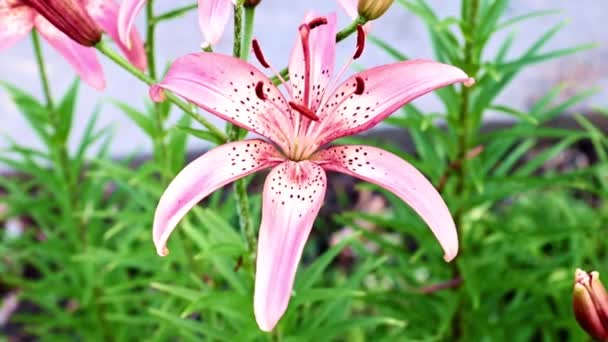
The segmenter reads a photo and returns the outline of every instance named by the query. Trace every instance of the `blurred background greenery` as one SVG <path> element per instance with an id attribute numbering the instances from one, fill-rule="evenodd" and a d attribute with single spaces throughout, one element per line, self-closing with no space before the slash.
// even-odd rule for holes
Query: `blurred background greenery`
<path id="1" fill-rule="evenodd" d="M 6 223 L 0 247 L 0 288 L 5 304 L 18 303 L 1 327 L 8 340 L 82 340 L 86 341 L 179 340 L 243 341 L 247 340 L 432 341 L 588 341 L 574 319 L 571 306 L 574 269 L 579 267 L 608 274 L 608 166 L 607 111 L 600 108 L 576 112 L 571 108 L 595 93 L 594 88 L 564 97 L 564 85 L 558 85 L 524 111 L 495 100 L 514 78 L 530 66 L 594 47 L 587 44 L 551 51 L 545 48 L 562 26 L 549 27 L 523 52 L 509 50 L 519 35 L 502 35 L 526 20 L 540 20 L 554 12 L 541 11 L 514 18 L 505 16 L 508 0 L 462 0 L 460 17 L 442 17 L 422 0 L 397 0 L 389 11 L 414 13 L 425 24 L 437 60 L 461 67 L 478 81 L 473 88 L 449 87 L 436 92 L 442 111 L 426 112 L 411 103 L 388 119 L 383 129 L 366 136 L 343 139 L 344 143 L 364 142 L 389 149 L 418 167 L 440 190 L 457 221 L 461 244 L 459 255 L 450 265 L 442 261 L 441 251 L 425 224 L 400 200 L 380 188 L 335 175 L 304 256 L 288 311 L 273 334 L 260 333 L 252 314 L 253 279 L 246 245 L 239 232 L 232 188 L 217 192 L 187 216 L 170 242 L 171 255 L 161 259 L 154 254 L 150 234 L 154 209 L 166 183 L 159 175 L 168 164 L 172 175 L 181 169 L 188 156 L 186 140 L 210 138 L 185 115 L 177 124 L 167 124 L 171 106 L 159 106 L 162 125 L 158 128 L 152 104 L 142 111 L 125 102 L 111 101 L 149 137 L 155 149 L 152 158 L 144 158 L 136 151 L 128 158 L 113 160 L 107 151 L 113 140 L 112 130 L 96 124 L 99 108 L 80 137 L 71 135 L 79 86 L 76 81 L 55 107 L 56 120 L 48 121 L 48 107 L 16 84 L 0 83 L 45 146 L 37 150 L 20 143 L 18 133 L 11 132 L 5 137 L 8 147 L 0 152 L 0 163 L 11 171 L 0 177 L 0 219 Z M 369 39 L 391 60 L 404 60 L 416 54 L 372 35 Z M 259 222 L 261 178 L 251 177 L 247 179 L 254 222 Z M 492 111 L 512 116 L 507 123 L 490 123 L 483 119 Z M 489 56 L 485 48 L 491 44 L 500 46 L 496 55 Z M 67 139 L 78 140 L 77 149 L 67 149 Z"/>

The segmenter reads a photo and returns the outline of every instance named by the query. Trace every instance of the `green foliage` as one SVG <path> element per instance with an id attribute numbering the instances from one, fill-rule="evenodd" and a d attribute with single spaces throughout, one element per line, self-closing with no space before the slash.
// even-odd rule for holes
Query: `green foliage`
<path id="1" fill-rule="evenodd" d="M 0 152 L 0 164 L 13 170 L 16 176 L 0 177 L 1 201 L 9 210 L 1 218 L 24 218 L 27 227 L 20 237 L 4 237 L 0 244 L 0 287 L 18 291 L 22 305 L 10 321 L 25 338 L 96 341 L 170 341 L 174 340 L 253 341 L 410 341 L 526 341 L 587 340 L 571 315 L 571 294 L 574 268 L 580 267 L 608 273 L 608 244 L 605 240 L 608 218 L 608 137 L 586 115 L 573 115 L 578 126 L 570 128 L 554 127 L 550 122 L 593 94 L 593 89 L 560 101 L 565 86 L 558 85 L 526 110 L 497 102 L 500 94 L 528 66 L 586 49 L 589 45 L 544 52 L 545 45 L 556 35 L 563 24 L 550 28 L 522 53 L 514 57 L 511 48 L 517 37 L 513 32 L 497 43 L 495 35 L 525 20 L 538 20 L 557 11 L 542 11 L 506 19 L 507 0 L 463 0 L 460 17 L 441 18 L 424 0 L 398 0 L 392 10 L 414 12 L 425 24 L 437 59 L 464 68 L 477 82 L 473 88 L 448 87 L 436 92 L 443 106 L 440 113 L 426 113 L 411 103 L 385 121 L 393 128 L 409 133 L 414 153 L 405 153 L 399 144 L 382 138 L 352 137 L 343 141 L 381 145 L 418 167 L 439 189 L 457 221 L 460 239 L 460 255 L 450 265 L 443 262 L 440 248 L 424 223 L 402 201 L 385 190 L 369 184 L 356 184 L 356 190 L 371 190 L 388 198 L 387 212 L 369 213 L 354 210 L 353 197 L 336 184 L 336 203 L 327 203 L 344 211 L 332 211 L 320 216 L 303 257 L 287 312 L 273 333 L 261 333 L 253 317 L 254 266 L 247 243 L 239 230 L 235 194 L 228 189 L 214 193 L 186 216 L 169 242 L 170 256 L 158 258 L 151 242 L 152 221 L 157 201 L 168 182 L 186 163 L 188 138 L 198 138 L 216 144 L 222 143 L 212 131 L 193 126 L 191 116 L 183 114 L 175 124 L 168 124 L 173 105 L 145 103 L 143 111 L 126 102 L 110 101 L 150 139 L 154 157 L 144 160 L 136 153 L 122 160 L 112 160 L 108 154 L 113 130 L 98 126 L 96 118 L 104 112 L 99 105 L 80 138 L 72 135 L 79 83 L 75 82 L 54 106 L 40 102 L 26 91 L 4 82 L 0 83 L 43 144 L 40 150 L 21 145 L 11 133 L 4 138 L 8 147 Z M 556 159 L 589 144 L 589 165 L 553 167 Z M 369 39 L 396 61 L 416 55 L 373 36 Z M 254 222 L 259 223 L 261 203 L 258 179 L 249 178 L 250 202 Z M 507 114 L 513 121 L 489 132 L 480 128 L 491 111 Z M 153 24 L 177 18 L 197 7 L 189 5 L 155 16 Z M 354 229 L 354 233 L 332 245 L 328 237 L 344 226 Z M 493 57 L 485 51 L 490 42 L 501 46 Z M 67 141 L 76 139 L 77 149 L 68 151 Z"/>

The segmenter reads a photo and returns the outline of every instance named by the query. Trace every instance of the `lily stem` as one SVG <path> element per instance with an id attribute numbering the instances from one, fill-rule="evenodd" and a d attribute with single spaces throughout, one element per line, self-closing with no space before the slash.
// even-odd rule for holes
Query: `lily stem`
<path id="1" fill-rule="evenodd" d="M 250 51 L 251 51 L 251 46 L 253 34 L 253 26 L 255 18 L 255 7 L 251 6 L 244 7 L 245 19 L 243 38 L 243 43 L 241 57 L 244 60 L 248 60 Z"/>
<path id="2" fill-rule="evenodd" d="M 32 40 L 40 76 L 42 88 L 46 101 L 46 106 L 50 111 L 53 107 L 53 101 L 49 83 L 47 75 L 46 68 L 43 57 L 42 52 L 39 36 L 36 30 L 32 30 Z"/>
<path id="3" fill-rule="evenodd" d="M 255 257 L 257 243 L 253 223 L 247 189 L 247 185 L 246 180 L 242 179 L 234 182 L 234 192 L 237 203 L 237 209 L 241 231 L 250 253 L 252 264 Z M 234 38 L 233 55 L 239 58 L 246 59 L 248 50 L 251 42 L 253 23 L 254 15 L 246 9 L 247 13 L 246 17 L 245 32 L 244 36 L 246 40 L 243 45 L 243 8 L 244 0 L 238 0 L 235 6 L 234 23 Z M 229 124 L 227 130 L 229 140 L 234 141 L 238 140 L 240 136 L 240 129 L 236 125 Z"/>
<path id="4" fill-rule="evenodd" d="M 156 132 L 152 138 L 154 143 L 155 157 L 160 165 L 161 169 L 161 180 L 163 184 L 167 183 L 171 174 L 169 160 L 169 153 L 166 141 L 166 132 L 164 128 L 164 124 L 165 118 L 163 117 L 159 103 L 154 103 L 153 110 L 154 117 L 153 118 Z M 148 65 L 149 74 L 152 79 L 156 79 L 155 36 L 156 22 L 154 12 L 154 0 L 149 0 L 146 5 L 146 18 L 147 24 L 145 48 Z"/>
<path id="5" fill-rule="evenodd" d="M 172 19 L 176 17 L 184 14 L 190 11 L 194 10 L 198 8 L 198 3 L 195 3 L 187 5 L 177 8 L 158 15 L 154 17 L 153 22 L 156 23 L 167 20 Z"/>
<path id="6" fill-rule="evenodd" d="M 468 160 L 467 155 L 469 151 L 471 132 L 471 125 L 469 113 L 471 91 L 469 87 L 462 87 L 460 99 L 460 104 L 457 121 L 459 124 L 457 135 L 458 143 L 458 149 L 457 160 L 461 163 L 458 169 L 456 191 L 456 196 L 459 197 L 460 202 L 464 202 L 468 194 L 467 182 Z M 463 57 L 462 67 L 469 76 L 475 77 L 478 70 L 478 66 L 474 62 L 476 50 L 476 30 L 479 8 L 479 0 L 463 0 L 461 17 L 467 22 L 463 29 L 463 34 L 465 38 L 465 43 L 463 49 Z M 452 322 L 452 340 L 459 340 L 462 336 L 462 319 L 461 306 L 463 302 L 463 294 L 460 293 L 456 310 Z M 464 223 L 465 208 L 459 208 L 454 215 L 455 222 L 460 231 L 458 235 L 460 240 Z M 461 271 L 458 262 L 453 262 L 454 273 L 454 277 L 457 278 L 461 276 Z"/>
<path id="7" fill-rule="evenodd" d="M 51 138 L 51 145 L 52 151 L 56 156 L 56 165 L 63 180 L 66 192 L 69 197 L 68 205 L 65 215 L 70 218 L 70 224 L 76 225 L 71 214 L 75 205 L 77 200 L 75 184 L 73 180 L 72 173 L 70 169 L 70 159 L 67 147 L 67 140 L 68 134 L 63 132 L 60 113 L 54 108 L 54 104 L 43 56 L 39 37 L 37 32 L 33 29 L 32 34 L 32 40 L 41 81 L 42 87 L 46 101 L 46 106 L 49 117 L 49 121 L 53 129 L 53 135 Z M 80 231 L 81 240 L 84 240 L 84 232 Z"/>
<path id="8" fill-rule="evenodd" d="M 336 34 L 336 41 L 337 43 L 345 39 L 358 30 L 356 26 L 363 25 L 368 21 L 363 17 L 360 16 L 354 20 L 347 26 L 341 30 Z M 287 81 L 289 78 L 289 72 L 288 67 L 284 67 L 279 73 L 283 80 Z M 282 81 L 277 75 L 271 78 L 273 84 L 278 85 L 282 83 Z"/>
<path id="9" fill-rule="evenodd" d="M 152 85 L 156 83 L 155 79 L 152 78 L 135 67 L 125 59 L 110 48 L 104 41 L 100 41 L 96 46 L 97 50 L 99 51 L 119 66 L 148 85 Z M 167 100 L 174 104 L 206 128 L 219 142 L 227 142 L 227 137 L 223 132 L 201 115 L 191 109 L 188 104 L 181 100 L 175 95 L 168 91 L 165 91 L 165 96 Z"/>

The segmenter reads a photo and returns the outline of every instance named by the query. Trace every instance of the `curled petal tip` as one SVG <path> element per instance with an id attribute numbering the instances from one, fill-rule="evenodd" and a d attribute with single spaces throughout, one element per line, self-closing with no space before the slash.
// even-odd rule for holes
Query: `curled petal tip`
<path id="1" fill-rule="evenodd" d="M 211 49 L 211 43 L 208 41 L 207 40 L 203 41 L 200 45 L 200 48 L 205 51 L 207 51 L 210 47 Z"/>
<path id="2" fill-rule="evenodd" d="M 455 252 L 453 252 L 444 254 L 444 260 L 447 262 L 451 262 L 457 255 L 457 251 Z"/>
<path id="3" fill-rule="evenodd" d="M 468 79 L 463 82 L 463 83 L 466 87 L 470 87 L 474 85 L 475 83 L 475 79 L 471 77 L 468 78 Z"/>
<path id="4" fill-rule="evenodd" d="M 157 248 L 157 254 L 162 257 L 167 256 L 169 253 L 169 251 L 167 247 L 165 246 L 161 246 L 163 247 Z"/>
<path id="5" fill-rule="evenodd" d="M 158 102 L 163 102 L 166 98 L 164 91 L 160 85 L 156 84 L 151 86 L 149 91 L 149 95 L 153 101 Z"/>

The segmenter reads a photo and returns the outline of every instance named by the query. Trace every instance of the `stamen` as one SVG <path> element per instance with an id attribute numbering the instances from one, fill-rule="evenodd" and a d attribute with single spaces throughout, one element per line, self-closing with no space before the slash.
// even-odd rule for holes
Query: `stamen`
<path id="1" fill-rule="evenodd" d="M 309 29 L 311 29 L 311 30 L 319 26 L 326 25 L 328 22 L 326 18 L 324 17 L 319 17 L 310 21 L 308 24 Z"/>
<path id="2" fill-rule="evenodd" d="M 309 40 L 310 30 L 310 26 L 306 24 L 302 24 L 299 28 L 299 32 L 300 32 L 303 51 L 304 63 L 304 91 L 303 102 L 306 107 L 309 103 L 310 83 L 311 70 L 310 51 Z"/>
<path id="3" fill-rule="evenodd" d="M 263 67 L 265 68 L 269 68 L 270 66 L 266 60 L 263 54 L 257 39 L 253 39 L 252 42 L 252 48 L 255 56 Z"/>
<path id="4" fill-rule="evenodd" d="M 266 100 L 267 98 L 267 97 L 264 93 L 264 85 L 262 81 L 259 81 L 256 86 L 255 89 L 256 95 L 262 100 Z"/>
<path id="5" fill-rule="evenodd" d="M 363 93 L 365 89 L 365 85 L 363 79 L 359 76 L 358 75 L 355 79 L 356 83 L 356 87 L 354 93 L 354 94 L 359 95 L 363 94 Z"/>
<path id="6" fill-rule="evenodd" d="M 358 59 L 361 55 L 365 46 L 365 32 L 363 29 L 362 25 L 357 25 L 357 45 L 355 55 L 354 53 L 353 60 L 354 60 Z"/>
<path id="7" fill-rule="evenodd" d="M 297 111 L 301 114 L 314 121 L 318 121 L 319 119 L 315 113 L 307 107 L 296 103 L 290 100 L 289 104 L 291 108 Z"/>

